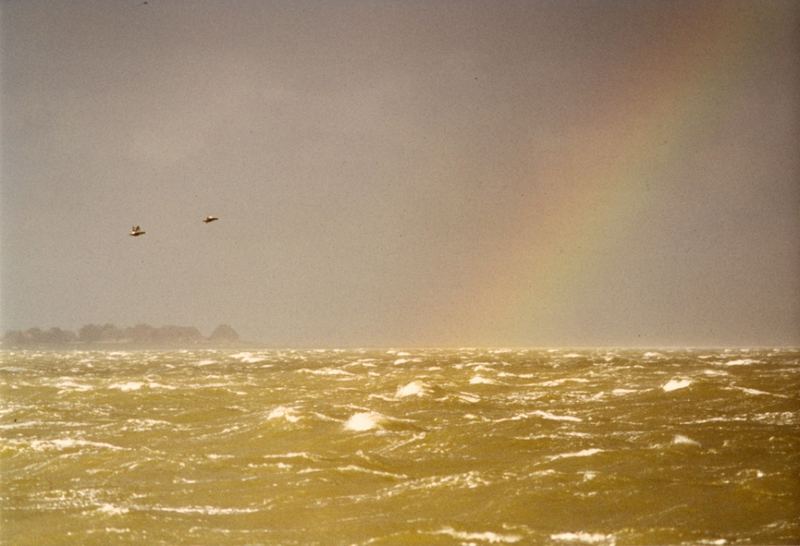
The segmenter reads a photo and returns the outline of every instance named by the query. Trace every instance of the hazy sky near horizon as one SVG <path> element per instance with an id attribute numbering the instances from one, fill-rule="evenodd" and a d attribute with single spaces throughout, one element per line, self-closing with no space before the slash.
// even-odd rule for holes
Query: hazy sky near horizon
<path id="1" fill-rule="evenodd" d="M 195 325 L 207 334 L 217 323 L 230 323 L 245 338 L 282 346 L 469 345 L 800 345 L 800 4 L 795 2 L 609 1 L 174 1 L 29 1 L 0 4 L 1 160 L 0 315 L 3 329 L 58 326 L 73 329 L 87 323 Z M 138 223 L 148 234 L 135 239 L 126 232 Z M 200 221 L 209 213 L 222 219 L 207 226 Z"/>

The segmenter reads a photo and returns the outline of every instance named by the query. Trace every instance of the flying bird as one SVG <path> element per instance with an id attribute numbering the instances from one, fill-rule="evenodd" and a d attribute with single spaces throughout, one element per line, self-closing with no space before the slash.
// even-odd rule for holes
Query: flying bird
<path id="1" fill-rule="evenodd" d="M 208 215 L 203 221 L 204 223 L 208 223 L 213 222 L 218 220 L 219 218 L 214 216 Z"/>
<path id="2" fill-rule="evenodd" d="M 142 230 L 141 229 L 139 225 L 133 225 L 129 234 L 130 236 L 137 237 L 145 234 L 146 232 Z"/>

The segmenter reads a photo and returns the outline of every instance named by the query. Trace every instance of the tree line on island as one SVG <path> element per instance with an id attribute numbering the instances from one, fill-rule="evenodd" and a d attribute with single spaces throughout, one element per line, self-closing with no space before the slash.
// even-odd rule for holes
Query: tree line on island
<path id="1" fill-rule="evenodd" d="M 239 335 L 229 324 L 218 325 L 208 337 L 204 337 L 196 327 L 171 325 L 156 327 L 146 324 L 138 324 L 134 326 L 120 328 L 113 324 L 108 323 L 103 325 L 89 324 L 82 326 L 77 333 L 56 327 L 45 329 L 35 327 L 25 330 L 10 330 L 2 338 L 3 346 L 10 347 L 41 346 L 69 346 L 80 347 L 94 345 L 125 345 L 152 346 L 204 344 L 232 344 L 239 341 Z"/>

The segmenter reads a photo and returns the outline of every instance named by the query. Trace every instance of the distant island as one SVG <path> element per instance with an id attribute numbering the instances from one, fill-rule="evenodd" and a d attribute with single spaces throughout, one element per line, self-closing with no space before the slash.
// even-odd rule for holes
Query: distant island
<path id="1" fill-rule="evenodd" d="M 124 347 L 139 347 L 170 348 L 196 345 L 203 346 L 229 346 L 241 343 L 238 333 L 229 325 L 223 324 L 216 327 L 208 337 L 204 337 L 196 327 L 171 325 L 156 327 L 146 324 L 138 324 L 134 326 L 121 328 L 113 324 L 108 323 L 103 325 L 89 324 L 82 326 L 77 333 L 56 327 L 45 329 L 34 327 L 23 331 L 13 330 L 7 332 L 2 339 L 2 348 L 52 347 L 81 349 L 86 348 Z"/>

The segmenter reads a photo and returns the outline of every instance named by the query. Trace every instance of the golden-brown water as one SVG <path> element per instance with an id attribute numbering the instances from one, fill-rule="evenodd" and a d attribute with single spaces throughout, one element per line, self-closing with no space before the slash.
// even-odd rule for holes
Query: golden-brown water
<path id="1" fill-rule="evenodd" d="M 717 351 L 549 350 L 458 350 L 34 352 L 2 352 L 0 537 L 3 544 L 579 544 L 797 544 L 800 538 L 800 352 L 787 350 Z"/>

